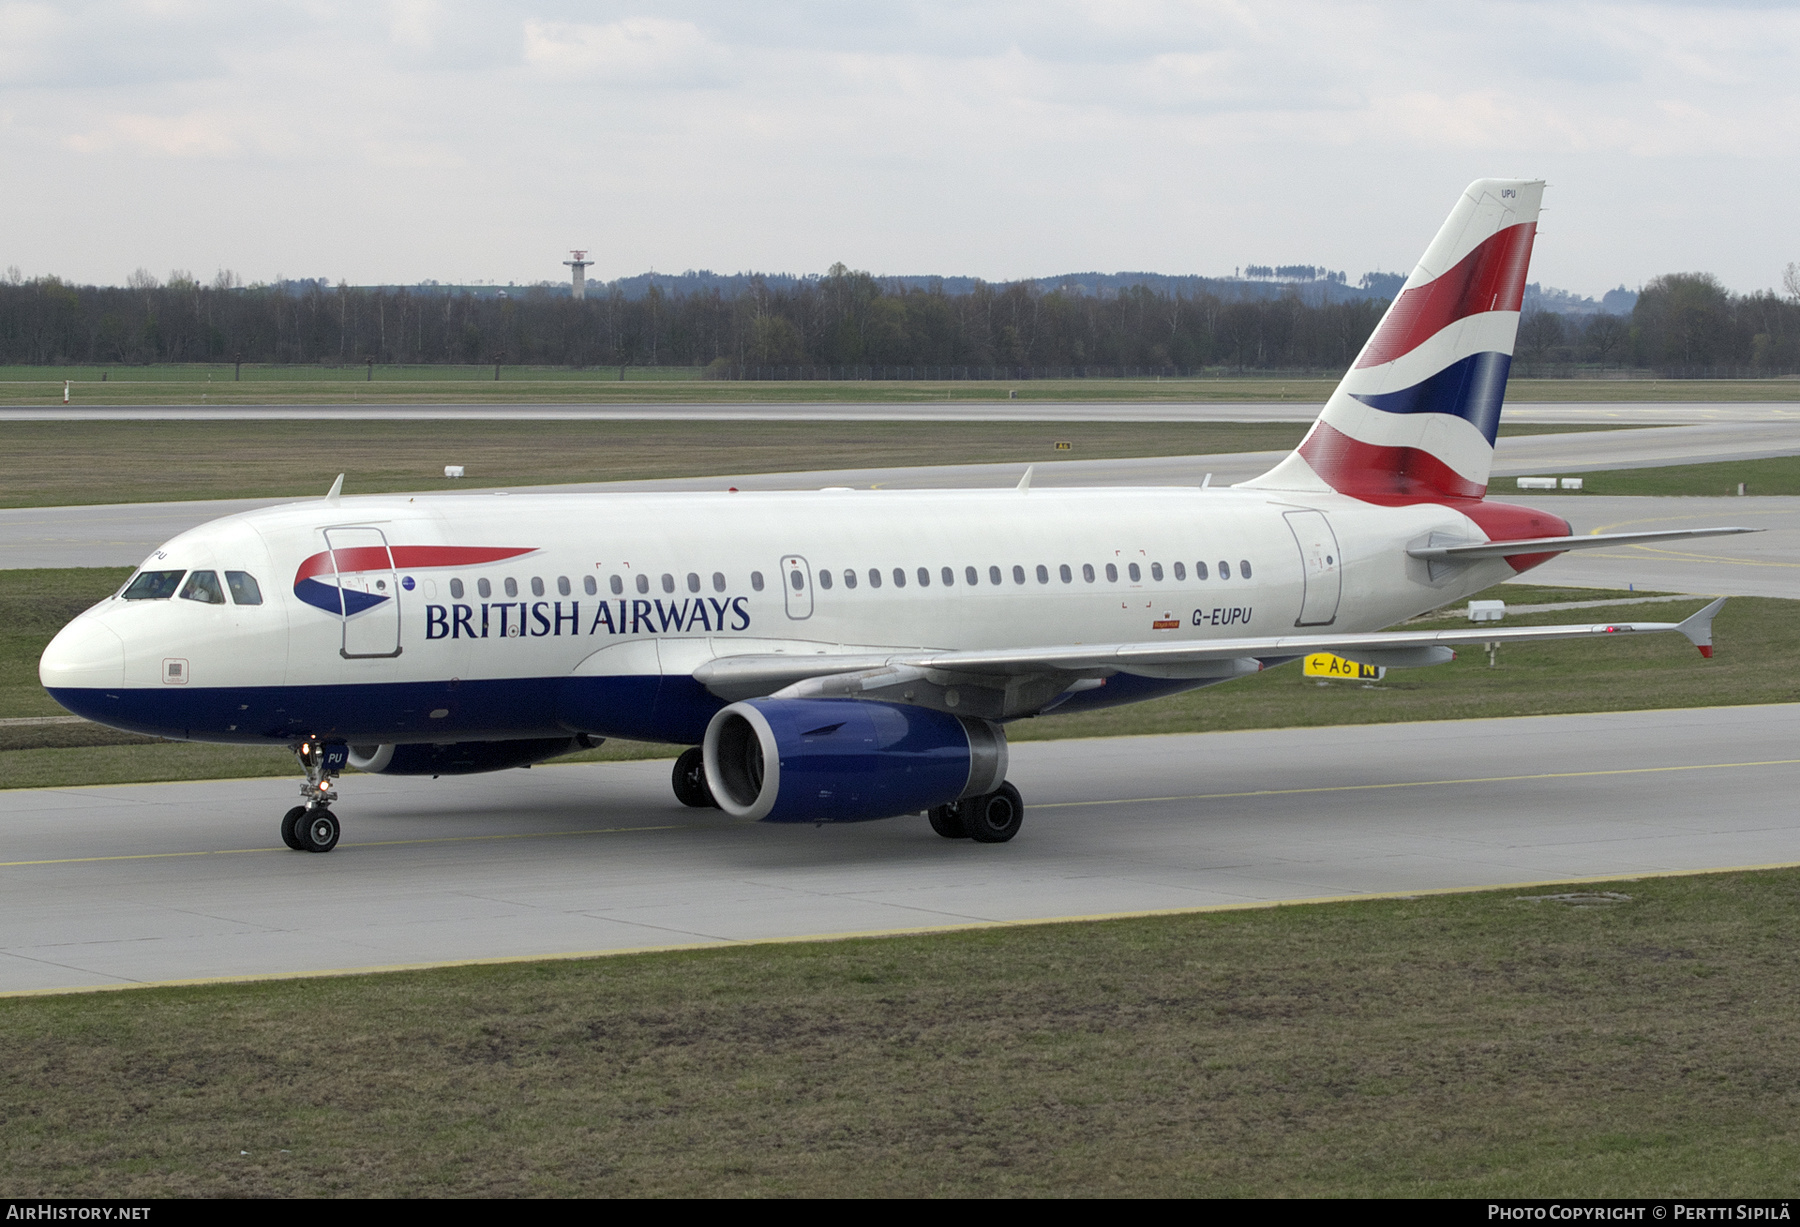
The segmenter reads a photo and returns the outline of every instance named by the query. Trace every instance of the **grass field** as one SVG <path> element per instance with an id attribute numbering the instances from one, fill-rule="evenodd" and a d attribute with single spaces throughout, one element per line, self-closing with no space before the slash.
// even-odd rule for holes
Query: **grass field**
<path id="1" fill-rule="evenodd" d="M 1791 955 L 1800 916 L 1800 871 L 1778 870 L 870 939 L 0 1001 L 0 1184 L 10 1197 L 377 1196 L 922 1196 L 1015 1195 L 1602 1197 L 1786 1197 L 1800 1163 L 1800 964 Z"/>
<path id="2" fill-rule="evenodd" d="M 1800 602 L 1734 597 L 1716 621 L 1718 655 L 1703 662 L 1683 638 L 1672 635 L 1592 642 L 1508 646 L 1490 670 L 1484 653 L 1469 651 L 1447 666 L 1391 672 L 1380 684 L 1320 683 L 1302 676 L 1297 665 L 1170 698 L 1105 711 L 1014 722 L 1007 730 L 1011 741 L 1743 704 L 1800 701 Z M 164 780 L 292 775 L 297 770 L 286 749 L 162 742 L 88 725 L 0 726 L 0 787 L 34 787 Z M 0 571 L 0 719 L 62 714 L 36 681 L 36 661 L 49 639 L 69 618 L 122 583 L 129 569 Z M 1615 620 L 1678 621 L 1705 602 L 1692 602 L 1509 616 L 1508 625 Z M 1503 585 L 1487 594 L 1518 604 L 1624 596 L 1613 591 Z M 558 761 L 571 762 L 673 756 L 679 747 L 609 740 L 602 748 Z M 1467 626 L 1465 619 L 1452 615 L 1422 625 Z"/>
<path id="3" fill-rule="evenodd" d="M 244 367 L 242 381 L 234 381 L 232 364 L 97 368 L 0 367 L 0 405 L 60 404 L 66 379 L 72 386 L 72 400 L 79 404 L 464 403 L 602 403 L 606 402 L 753 403 L 984 401 L 1008 399 L 1060 401 L 1229 402 L 1323 402 L 1337 382 L 1338 373 L 1318 377 L 1258 376 L 989 380 L 726 381 L 701 379 L 694 368 L 627 368 L 624 381 L 615 367 L 573 372 L 566 368 L 504 367 L 497 382 L 492 367 L 376 367 L 372 381 L 366 366 Z M 1515 402 L 1591 402 L 1800 401 L 1800 378 L 1733 380 L 1587 379 L 1511 379 L 1508 396 Z"/>
<path id="4" fill-rule="evenodd" d="M 1566 474 L 1584 478 L 1583 494 L 1571 494 L 1566 497 L 1577 498 L 1584 494 L 1668 496 L 1736 496 L 1741 482 L 1747 495 L 1800 495 L 1800 455 L 1699 464 L 1598 471 L 1585 474 Z M 1500 480 L 1493 484 L 1494 493 L 1514 494 L 1511 481 Z M 1517 492 L 1521 495 L 1540 495 L 1545 492 Z"/>
<path id="5" fill-rule="evenodd" d="M 347 472 L 346 494 L 827 469 L 978 463 L 1053 463 L 1059 460 L 1285 450 L 1299 442 L 1307 427 L 1303 423 L 703 422 L 331 422 L 88 422 L 0 423 L 6 446 L 0 457 L 0 507 L 246 497 L 321 495 L 339 471 Z M 1522 425 L 1502 429 L 1508 435 L 1592 429 Z M 442 476 L 445 464 L 464 464 L 468 475 L 460 482 Z"/>

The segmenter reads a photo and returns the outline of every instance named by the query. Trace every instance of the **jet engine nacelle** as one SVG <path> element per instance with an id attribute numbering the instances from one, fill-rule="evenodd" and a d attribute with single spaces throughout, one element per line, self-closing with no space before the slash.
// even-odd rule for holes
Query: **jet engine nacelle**
<path id="1" fill-rule="evenodd" d="M 707 728 L 703 749 L 705 774 L 715 802 L 726 812 L 739 818 L 783 822 L 838 822 L 872 820 L 912 813 L 998 789 L 1006 776 L 1007 748 L 1002 729 L 984 720 L 958 717 L 930 709 L 863 700 L 762 698 L 733 703 L 714 715 Z"/>
<path id="2" fill-rule="evenodd" d="M 443 743 L 356 745 L 349 746 L 348 764 L 361 772 L 394 775 L 459 775 L 496 771 L 526 766 L 597 744 L 597 739 L 564 737 L 556 738 Z"/>

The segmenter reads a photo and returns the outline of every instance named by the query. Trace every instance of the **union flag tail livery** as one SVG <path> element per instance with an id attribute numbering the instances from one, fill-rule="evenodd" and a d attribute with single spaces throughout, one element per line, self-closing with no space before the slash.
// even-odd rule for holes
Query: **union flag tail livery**
<path id="1" fill-rule="evenodd" d="M 1377 503 L 1481 499 L 1485 495 L 1543 188 L 1542 181 L 1483 179 L 1469 185 L 1298 450 L 1247 487 L 1334 492 Z"/>

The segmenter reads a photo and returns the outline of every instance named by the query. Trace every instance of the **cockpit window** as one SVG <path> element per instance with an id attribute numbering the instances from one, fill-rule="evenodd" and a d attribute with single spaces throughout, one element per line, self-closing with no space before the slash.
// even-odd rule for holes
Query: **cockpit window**
<path id="1" fill-rule="evenodd" d="M 166 571 L 141 571 L 125 589 L 121 595 L 125 600 L 166 600 L 175 595 L 185 571 L 181 570 Z"/>
<path id="2" fill-rule="evenodd" d="M 237 605 L 259 605 L 263 602 L 258 582 L 251 574 L 240 571 L 226 571 L 225 576 L 232 599 Z"/>
<path id="3" fill-rule="evenodd" d="M 196 601 L 204 603 L 221 605 L 227 602 L 216 573 L 212 571 L 194 571 L 189 577 L 179 594 L 181 599 Z"/>

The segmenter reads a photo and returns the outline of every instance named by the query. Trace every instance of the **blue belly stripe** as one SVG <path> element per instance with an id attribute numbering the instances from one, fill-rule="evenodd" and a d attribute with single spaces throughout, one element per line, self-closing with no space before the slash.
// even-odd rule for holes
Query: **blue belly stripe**
<path id="1" fill-rule="evenodd" d="M 285 744 L 309 735 L 361 744 L 457 741 L 565 736 L 572 732 L 689 745 L 701 742 L 709 718 L 725 704 L 688 677 L 609 676 L 234 688 L 52 689 L 51 696 L 69 711 L 108 726 L 170 739 L 242 744 Z"/>

